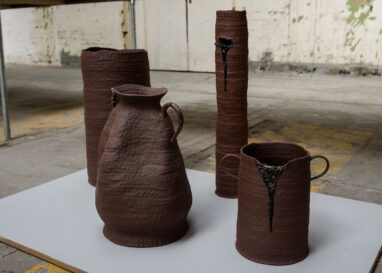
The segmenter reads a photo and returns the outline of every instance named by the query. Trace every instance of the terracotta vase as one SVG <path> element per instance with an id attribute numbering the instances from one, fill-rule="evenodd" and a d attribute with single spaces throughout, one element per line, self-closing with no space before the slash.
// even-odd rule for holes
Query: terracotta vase
<path id="1" fill-rule="evenodd" d="M 96 191 L 96 205 L 98 212 L 105 224 L 103 232 L 108 239 L 120 245 L 138 247 L 149 247 L 158 246 L 170 243 L 182 237 L 188 230 L 187 216 L 192 203 L 192 196 L 181 153 L 176 138 L 183 127 L 183 116 L 179 107 L 174 103 L 167 103 L 161 106 L 159 102 L 168 90 L 164 88 L 152 88 L 128 84 L 113 88 L 113 93 L 118 96 L 119 102 L 112 112 L 102 132 L 99 148 L 99 156 L 97 186 Z M 179 126 L 175 132 L 170 118 L 167 113 L 169 106 L 175 110 L 179 119 Z"/>
<path id="2" fill-rule="evenodd" d="M 240 161 L 238 192 L 238 203 L 237 236 L 236 247 L 240 254 L 253 261 L 265 264 L 276 265 L 284 265 L 296 263 L 304 259 L 308 254 L 309 205 L 310 201 L 310 181 L 322 176 L 329 170 L 329 161 L 322 155 L 311 156 L 304 148 L 295 144 L 285 143 L 271 143 L 257 144 L 253 143 L 245 146 L 241 149 L 241 155 L 231 154 L 222 158 L 221 163 L 224 167 L 227 159 Z M 311 178 L 310 163 L 314 158 L 321 158 L 325 160 L 327 165 L 324 171 L 319 175 Z M 227 169 L 228 174 L 235 177 L 231 170 Z"/>
<path id="3" fill-rule="evenodd" d="M 112 108 L 110 101 L 110 93 L 111 88 L 125 83 L 138 84 L 150 86 L 150 75 L 148 57 L 146 50 L 119 50 L 104 48 L 90 48 L 82 51 L 81 58 L 81 67 L 83 79 L 84 112 L 85 117 L 86 146 L 88 179 L 90 184 L 95 186 L 96 182 L 99 137 Z"/>
<path id="4" fill-rule="evenodd" d="M 216 50 L 215 54 L 216 72 L 217 108 L 216 137 L 216 194 L 222 197 L 234 198 L 237 197 L 237 179 L 227 175 L 223 170 L 220 161 L 221 157 L 228 153 L 240 154 L 240 148 L 247 143 L 248 135 L 247 108 L 248 65 L 248 35 L 246 13 L 245 11 L 217 11 L 216 28 Z M 238 169 L 238 164 L 230 166 L 235 173 Z"/>

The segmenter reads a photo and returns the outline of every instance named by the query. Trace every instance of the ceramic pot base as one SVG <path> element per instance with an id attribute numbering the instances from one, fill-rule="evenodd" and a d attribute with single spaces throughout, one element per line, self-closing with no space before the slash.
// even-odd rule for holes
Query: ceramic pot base
<path id="1" fill-rule="evenodd" d="M 139 235 L 128 234 L 117 231 L 110 229 L 105 225 L 103 231 L 104 236 L 111 241 L 119 245 L 130 247 L 136 247 L 140 248 L 151 247 L 156 247 L 169 244 L 180 239 L 186 234 L 189 229 L 189 225 L 187 221 L 183 221 L 183 222 L 179 224 L 175 227 L 171 229 L 166 230 L 167 234 L 163 234 L 157 237 L 150 237 Z"/>
<path id="2" fill-rule="evenodd" d="M 279 258 L 272 256 L 273 257 L 268 256 L 256 255 L 256 258 L 252 255 L 247 255 L 243 250 L 242 251 L 238 245 L 238 242 L 236 242 L 235 246 L 240 255 L 241 255 L 245 258 L 254 262 L 267 265 L 273 265 L 278 266 L 289 265 L 297 263 L 303 260 L 308 256 L 309 252 L 309 247 L 304 254 L 298 257 L 294 257 L 293 259 L 283 258 Z"/>

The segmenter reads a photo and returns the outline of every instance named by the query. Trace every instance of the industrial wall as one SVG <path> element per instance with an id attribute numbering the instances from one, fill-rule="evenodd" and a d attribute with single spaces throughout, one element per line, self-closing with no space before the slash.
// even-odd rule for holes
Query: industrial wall
<path id="1" fill-rule="evenodd" d="M 137 47 L 148 49 L 152 69 L 204 71 L 214 71 L 214 34 L 215 12 L 219 9 L 246 9 L 248 18 L 250 61 L 264 65 L 290 63 L 300 64 L 353 65 L 382 65 L 382 0 L 275 0 L 269 1 L 244 0 L 136 0 Z M 65 64 L 65 60 L 75 60 L 81 49 L 93 45 L 107 46 L 121 48 L 130 46 L 130 4 L 122 2 L 75 5 L 33 9 L 6 10 L 1 12 L 3 25 L 6 62 L 21 63 L 52 64 L 56 65 Z"/>
<path id="2" fill-rule="evenodd" d="M 85 4 L 31 8 L 23 8 L 8 10 L 2 10 L 1 15 L 4 47 L 5 61 L 9 63 L 28 64 L 55 65 L 60 65 L 73 62 L 78 63 L 80 54 L 82 49 L 92 46 L 97 46 L 123 48 L 130 45 L 130 34 L 127 30 L 129 26 L 125 20 L 129 20 L 130 8 L 129 2 L 120 2 Z"/>

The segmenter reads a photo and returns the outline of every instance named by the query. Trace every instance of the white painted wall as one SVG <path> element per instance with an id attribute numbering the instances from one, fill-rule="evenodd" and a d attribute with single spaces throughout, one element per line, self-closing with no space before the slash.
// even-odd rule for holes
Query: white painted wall
<path id="1" fill-rule="evenodd" d="M 188 5 L 189 17 L 188 15 L 189 29 L 189 70 L 194 71 L 215 71 L 215 66 L 214 60 L 215 56 L 215 26 L 217 5 L 217 1 L 197 1 L 193 0 L 191 4 Z M 232 9 L 232 0 L 219 0 L 219 9 Z"/>
<path id="2" fill-rule="evenodd" d="M 150 65 L 154 69 L 204 71 L 214 71 L 214 27 L 217 9 L 247 9 L 249 36 L 250 61 L 260 61 L 266 52 L 271 52 L 273 61 L 278 62 L 340 64 L 355 64 L 382 65 L 382 0 L 274 0 L 270 1 L 250 0 L 192 0 L 191 2 L 183 0 L 136 0 L 137 46 L 149 50 Z M 10 10 L 2 11 L 5 52 L 7 62 L 46 64 L 60 64 L 60 57 L 63 52 L 72 55 L 79 55 L 81 48 L 96 45 L 121 48 L 130 46 L 129 35 L 125 38 L 122 33 L 129 30 L 129 7 L 126 2 L 107 3 L 61 6 L 46 8 Z"/>
<path id="3" fill-rule="evenodd" d="M 130 25 L 129 8 L 126 3 L 120 2 L 70 5 L 39 8 L 27 8 L 8 10 L 2 10 L 1 13 L 4 47 L 5 61 L 9 63 L 51 65 L 61 65 L 61 55 L 80 56 L 81 50 L 91 46 L 96 46 L 122 48 L 129 46 L 130 34 L 124 36 L 123 32 L 126 24 Z"/>
<path id="4" fill-rule="evenodd" d="M 270 1 L 248 0 L 217 0 L 213 1 L 193 0 L 189 7 L 189 70 L 204 71 L 214 71 L 214 25 L 216 17 L 215 12 L 220 9 L 229 9 L 234 8 L 247 11 L 249 34 L 249 61 L 260 61 L 265 52 L 272 52 L 273 61 L 278 62 L 312 63 L 353 64 L 382 65 L 382 0 L 376 0 L 274 0 Z M 358 10 L 352 15 L 352 9 Z M 373 8 L 369 13 L 371 4 Z M 366 20 L 360 20 L 364 16 Z M 348 22 L 353 18 L 352 23 Z"/>
<path id="5" fill-rule="evenodd" d="M 136 3 L 136 8 L 137 20 L 136 18 L 137 47 L 147 49 L 149 55 L 150 65 L 151 69 L 166 70 L 188 70 L 187 28 L 186 27 L 186 2 L 183 0 L 167 0 L 163 1 L 153 0 L 138 0 Z"/>
<path id="6" fill-rule="evenodd" d="M 216 18 L 216 11 L 220 9 L 231 9 L 246 10 L 247 14 L 249 33 L 249 61 L 260 61 L 265 52 L 272 52 L 273 62 L 352 64 L 382 65 L 382 0 L 276 0 L 269 1 L 251 0 L 192 0 L 188 5 L 188 70 L 195 71 L 214 71 L 214 26 Z M 138 44 L 149 49 L 162 43 L 162 39 L 153 39 L 147 40 L 147 34 L 154 35 L 160 31 L 157 21 L 146 15 L 145 19 L 137 21 Z M 167 7 L 167 11 L 161 14 L 169 24 L 180 23 L 185 14 L 174 9 L 168 0 L 157 1 Z M 137 16 L 142 17 L 145 10 L 149 9 L 148 4 L 155 0 L 138 0 Z M 183 28 L 175 29 L 171 36 L 182 37 Z M 157 61 L 158 56 L 151 54 L 150 62 Z M 164 69 L 172 69 L 172 66 L 164 66 Z M 165 55 L 161 55 L 162 60 Z"/>
<path id="7" fill-rule="evenodd" d="M 52 9 L 39 9 L 30 8 L 26 9 L 20 9 L 1 11 L 2 28 L 5 59 L 5 62 L 27 64 L 59 64 L 59 56 L 56 52 L 56 40 L 53 29 Z"/>
<path id="8" fill-rule="evenodd" d="M 60 52 L 64 52 L 71 55 L 78 55 L 82 49 L 92 46 L 109 47 L 123 48 L 124 44 L 122 24 L 130 23 L 129 15 L 123 14 L 123 2 L 107 3 L 89 4 L 57 6 L 53 7 L 54 13 L 54 19 L 56 26 L 56 31 Z"/>

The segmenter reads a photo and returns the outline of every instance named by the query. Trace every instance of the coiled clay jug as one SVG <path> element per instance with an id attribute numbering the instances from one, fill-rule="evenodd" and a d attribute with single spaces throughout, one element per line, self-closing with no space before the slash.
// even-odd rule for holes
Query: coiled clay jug
<path id="1" fill-rule="evenodd" d="M 85 123 L 87 164 L 88 178 L 90 184 L 95 186 L 96 182 L 99 139 L 101 132 L 112 109 L 110 101 L 110 88 L 126 83 L 150 86 L 150 76 L 148 56 L 147 51 L 142 49 L 132 50 L 119 50 L 107 48 L 101 48 L 93 47 L 82 51 L 81 58 L 81 67 L 84 87 L 83 88 Z"/>
<path id="2" fill-rule="evenodd" d="M 151 88 L 139 85 L 127 84 L 113 88 L 114 96 L 118 96 L 119 102 L 112 111 L 108 120 L 105 125 L 100 138 L 98 172 L 96 192 L 96 207 L 98 212 L 105 224 L 103 231 L 105 236 L 112 241 L 120 245 L 136 247 L 149 247 L 158 246 L 170 243 L 182 237 L 188 230 L 187 216 L 191 206 L 192 200 L 191 190 L 185 170 L 183 159 L 176 139 L 183 126 L 183 116 L 179 107 L 174 103 L 167 103 L 161 106 L 159 102 L 168 90 L 164 88 Z M 179 119 L 179 126 L 175 132 L 170 118 L 166 112 L 170 106 L 175 110 Z"/>
<path id="3" fill-rule="evenodd" d="M 216 129 L 216 194 L 222 197 L 233 198 L 237 197 L 237 179 L 226 175 L 220 164 L 220 160 L 225 154 L 230 153 L 240 154 L 240 148 L 247 143 L 248 139 L 247 104 L 248 68 L 248 35 L 246 11 L 236 11 L 228 10 L 226 11 L 217 11 L 216 16 L 216 25 L 215 29 L 216 49 L 215 53 L 216 75 L 217 114 Z M 233 161 L 230 165 L 231 172 L 236 173 L 239 167 L 238 163 Z"/>
<path id="4" fill-rule="evenodd" d="M 230 156 L 232 160 L 240 160 L 238 183 L 238 203 L 237 236 L 236 247 L 240 254 L 253 261 L 265 264 L 278 265 L 292 264 L 303 260 L 308 254 L 309 205 L 310 201 L 310 181 L 322 176 L 329 170 L 329 161 L 322 155 L 311 156 L 304 148 L 298 145 L 289 143 L 254 143 L 244 146 L 241 150 L 241 155 L 231 154 L 222 158 L 221 164 L 225 166 L 229 162 L 225 162 Z M 315 177 L 311 177 L 310 162 L 317 157 L 325 160 L 327 165 L 324 171 Z M 230 176 L 238 177 L 230 172 Z"/>

